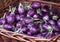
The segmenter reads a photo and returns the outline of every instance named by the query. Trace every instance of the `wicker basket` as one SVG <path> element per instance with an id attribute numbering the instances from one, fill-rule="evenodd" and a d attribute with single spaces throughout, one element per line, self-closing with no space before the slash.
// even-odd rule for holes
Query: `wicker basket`
<path id="1" fill-rule="evenodd" d="M 2 29 L 0 29 L 0 42 L 58 42 L 59 41 L 60 42 L 59 40 L 60 38 L 60 34 L 49 39 L 43 39 L 35 37 L 24 35 L 26 34 L 20 34 L 13 32 Z M 42 6 L 46 4 L 48 5 L 52 5 L 58 7 L 56 8 L 60 9 L 60 4 L 49 2 L 44 1 L 40 1 L 42 5 Z M 29 2 L 23 1 L 25 2 L 20 1 L 23 5 L 27 5 L 31 3 L 31 1 Z"/>
<path id="2" fill-rule="evenodd" d="M 60 3 L 60 0 L 38 0 L 41 1 L 46 1 L 51 2 Z M 26 0 L 29 1 L 34 1 L 32 0 Z"/>
<path id="3" fill-rule="evenodd" d="M 0 17 L 3 16 L 3 13 L 8 11 L 5 9 L 8 9 L 9 6 L 14 4 L 14 2 L 15 4 L 17 0 L 12 1 L 14 0 L 0 0 Z"/>
<path id="4" fill-rule="evenodd" d="M 53 2 L 60 3 L 60 0 L 42 0 L 45 1 L 49 1 Z"/>

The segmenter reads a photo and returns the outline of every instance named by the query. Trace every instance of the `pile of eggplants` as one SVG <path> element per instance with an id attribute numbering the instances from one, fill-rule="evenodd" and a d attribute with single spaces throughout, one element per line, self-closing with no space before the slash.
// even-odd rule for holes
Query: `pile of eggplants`
<path id="1" fill-rule="evenodd" d="M 36 1 L 37 2 L 33 2 L 29 4 L 31 5 L 23 6 L 20 2 L 19 5 L 15 10 L 13 9 L 14 10 L 10 12 L 3 17 L 0 18 L 0 25 L 2 25 L 3 29 L 5 29 L 11 31 L 16 32 L 20 34 L 21 32 L 21 34 L 25 34 L 31 36 L 42 38 L 47 38 L 47 39 L 57 35 L 60 34 L 60 18 L 58 14 L 51 11 L 50 6 L 46 5 L 42 6 L 41 3 Z M 54 11 L 56 11 L 55 9 Z"/>

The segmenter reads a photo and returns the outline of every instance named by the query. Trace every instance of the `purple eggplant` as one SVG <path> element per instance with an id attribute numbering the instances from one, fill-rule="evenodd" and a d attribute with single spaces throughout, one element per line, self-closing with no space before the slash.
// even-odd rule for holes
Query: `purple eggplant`
<path id="1" fill-rule="evenodd" d="M 58 26 L 60 26 L 60 18 L 57 22 Z"/>
<path id="2" fill-rule="evenodd" d="M 29 28 L 29 29 L 32 34 L 36 34 L 37 33 L 37 29 L 34 27 L 33 27 Z"/>
<path id="3" fill-rule="evenodd" d="M 20 15 L 17 15 L 15 16 L 17 21 L 21 20 L 20 19 Z"/>
<path id="4" fill-rule="evenodd" d="M 20 20 L 23 21 L 26 16 L 22 14 L 20 16 Z"/>
<path id="5" fill-rule="evenodd" d="M 35 19 L 40 19 L 42 17 L 38 14 L 34 14 L 33 17 Z"/>
<path id="6" fill-rule="evenodd" d="M 0 21 L 0 25 L 2 25 L 6 23 L 6 18 L 1 18 Z"/>
<path id="7" fill-rule="evenodd" d="M 22 31 L 23 33 L 28 32 L 28 29 L 25 25 L 22 29 Z"/>
<path id="8" fill-rule="evenodd" d="M 43 23 L 43 28 L 48 31 L 51 32 L 53 31 L 53 27 L 50 25 L 46 23 L 44 25 Z"/>
<path id="9" fill-rule="evenodd" d="M 23 21 L 18 21 L 16 25 L 16 27 L 20 28 L 21 27 L 25 24 L 24 23 Z"/>
<path id="10" fill-rule="evenodd" d="M 18 7 L 18 12 L 21 14 L 25 13 L 25 9 L 23 5 L 20 3 Z"/>
<path id="11" fill-rule="evenodd" d="M 47 33 L 45 37 L 48 39 L 52 37 L 52 34 L 51 33 Z"/>
<path id="12" fill-rule="evenodd" d="M 33 9 L 30 9 L 27 14 L 28 16 L 32 16 L 37 12 Z"/>
<path id="13" fill-rule="evenodd" d="M 34 22 L 32 21 L 34 20 L 29 17 L 25 17 L 24 20 L 25 23 L 29 23 Z"/>
<path id="14" fill-rule="evenodd" d="M 41 3 L 37 1 L 33 2 L 31 4 L 32 9 L 33 8 L 41 8 Z"/>
<path id="15" fill-rule="evenodd" d="M 14 29 L 14 25 L 5 24 L 4 23 L 3 28 L 10 31 L 14 31 L 15 27 Z"/>
<path id="16" fill-rule="evenodd" d="M 48 23 L 52 25 L 55 25 L 56 24 L 54 20 L 49 20 Z"/>
<path id="17" fill-rule="evenodd" d="M 32 36 L 32 33 L 28 31 L 27 34 L 27 35 Z"/>
<path id="18" fill-rule="evenodd" d="M 48 6 L 46 5 L 44 5 L 41 9 L 42 14 L 49 14 L 50 12 L 50 10 Z"/>
<path id="19" fill-rule="evenodd" d="M 6 19 L 9 24 L 13 24 L 15 20 L 15 14 L 7 14 L 6 17 Z"/>
<path id="20" fill-rule="evenodd" d="M 59 31 L 59 30 L 58 26 L 54 25 L 52 25 L 53 30 L 58 31 Z"/>
<path id="21" fill-rule="evenodd" d="M 37 34 L 36 37 L 41 38 L 43 38 L 43 35 L 41 34 Z"/>
<path id="22" fill-rule="evenodd" d="M 35 23 L 31 22 L 33 23 L 28 23 L 27 27 L 30 28 L 30 27 L 34 27 L 35 25 Z"/>
<path id="23" fill-rule="evenodd" d="M 46 21 L 50 20 L 49 19 L 49 17 L 50 16 L 47 15 L 43 16 L 43 20 Z"/>

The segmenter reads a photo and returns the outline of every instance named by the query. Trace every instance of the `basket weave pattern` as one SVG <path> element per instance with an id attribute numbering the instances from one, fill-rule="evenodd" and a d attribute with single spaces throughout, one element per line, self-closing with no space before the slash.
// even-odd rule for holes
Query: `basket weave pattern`
<path id="1" fill-rule="evenodd" d="M 41 39 L 36 37 L 28 36 L 23 34 L 19 34 L 9 31 L 2 29 L 0 29 L 0 42 L 55 42 L 60 36 L 60 35 L 54 37 L 50 39 Z"/>
<path id="2" fill-rule="evenodd" d="M 16 0 L 0 0 L 0 10 L 2 10 L 3 9 L 16 2 Z"/>
<path id="3" fill-rule="evenodd" d="M 7 12 L 6 8 L 7 10 L 9 6 L 12 5 L 18 1 L 16 0 L 0 0 L 0 17 L 2 17 L 5 11 L 6 12 Z"/>

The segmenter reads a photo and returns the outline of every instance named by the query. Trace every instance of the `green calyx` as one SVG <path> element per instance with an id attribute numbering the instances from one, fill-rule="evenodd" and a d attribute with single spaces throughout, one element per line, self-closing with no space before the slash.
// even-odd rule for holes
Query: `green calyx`
<path id="1" fill-rule="evenodd" d="M 41 10 L 39 9 L 37 9 L 37 13 L 40 14 L 41 12 Z"/>
<path id="2" fill-rule="evenodd" d="M 52 26 L 48 25 L 48 29 L 51 34 L 53 31 L 53 30 Z"/>
<path id="3" fill-rule="evenodd" d="M 52 16 L 53 20 L 57 20 L 58 18 L 58 16 L 53 16 L 53 18 Z"/>
<path id="4" fill-rule="evenodd" d="M 25 6 L 25 9 L 28 10 L 31 8 L 29 4 L 28 6 Z"/>

